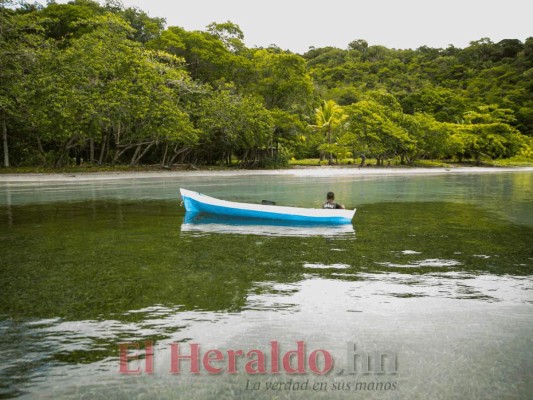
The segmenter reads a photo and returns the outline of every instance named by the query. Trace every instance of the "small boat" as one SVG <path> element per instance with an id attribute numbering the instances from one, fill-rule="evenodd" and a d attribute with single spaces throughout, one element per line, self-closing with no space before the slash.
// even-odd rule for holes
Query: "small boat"
<path id="1" fill-rule="evenodd" d="M 336 209 L 319 209 L 257 204 L 233 202 L 219 199 L 204 195 L 200 193 L 180 188 L 181 196 L 187 212 L 194 213 L 202 213 L 235 217 L 242 218 L 252 218 L 268 220 L 289 221 L 300 223 L 331 224 L 333 225 L 350 224 L 356 210 Z"/>

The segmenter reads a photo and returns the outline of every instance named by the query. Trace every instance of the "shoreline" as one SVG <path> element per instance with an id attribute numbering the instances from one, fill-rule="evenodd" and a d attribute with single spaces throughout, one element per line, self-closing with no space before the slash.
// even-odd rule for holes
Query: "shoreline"
<path id="1" fill-rule="evenodd" d="M 34 173 L 0 174 L 0 183 L 33 182 L 71 182 L 140 179 L 193 177 L 212 176 L 240 176 L 291 175 L 305 177 L 350 176 L 386 176 L 419 175 L 464 174 L 473 174 L 519 172 L 533 172 L 533 167 L 484 167 L 420 168 L 416 167 L 410 168 L 353 168 L 321 166 L 323 167 L 312 167 L 285 169 L 263 170 L 209 171 L 210 170 L 190 171 L 127 171 L 105 172 L 59 173 Z"/>

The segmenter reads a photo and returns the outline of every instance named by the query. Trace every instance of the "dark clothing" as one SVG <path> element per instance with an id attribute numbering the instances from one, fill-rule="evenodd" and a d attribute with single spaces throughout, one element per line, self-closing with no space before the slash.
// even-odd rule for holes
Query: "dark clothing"
<path id="1" fill-rule="evenodd" d="M 323 204 L 323 209 L 342 209 L 342 206 L 339 204 L 335 202 L 327 202 Z"/>

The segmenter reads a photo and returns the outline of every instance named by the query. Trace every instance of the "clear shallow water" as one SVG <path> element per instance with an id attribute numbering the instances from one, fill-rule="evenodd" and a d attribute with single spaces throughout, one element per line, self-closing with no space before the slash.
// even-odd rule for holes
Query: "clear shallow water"
<path id="1" fill-rule="evenodd" d="M 247 175 L 226 173 L 214 173 L 210 175 L 167 177 L 151 177 L 121 180 L 115 175 L 113 179 L 83 180 L 79 176 L 66 182 L 50 181 L 18 182 L 0 181 L 0 205 L 17 205 L 68 201 L 68 202 L 106 199 L 129 200 L 176 200 L 179 196 L 179 186 L 218 197 L 246 202 L 259 202 L 264 199 L 275 200 L 278 204 L 320 208 L 326 191 L 333 190 L 346 206 L 351 208 L 366 204 L 385 202 L 429 202 L 438 201 L 473 204 L 490 210 L 508 218 L 517 223 L 533 225 L 533 214 L 529 207 L 533 197 L 533 171 L 522 172 L 482 173 L 459 173 L 449 172 L 426 175 L 404 175 L 400 172 L 395 175 L 365 175 L 345 169 L 329 170 L 293 170 L 290 175 L 280 174 Z"/>
<path id="2" fill-rule="evenodd" d="M 9 184 L 0 188 L 0 198 L 8 199 L 0 209 L 1 292 L 0 307 L 0 396 L 103 398 L 159 397 L 164 398 L 379 398 L 527 398 L 531 391 L 532 327 L 532 203 L 533 173 L 379 177 L 241 176 L 137 180 L 58 185 Z M 318 206 L 326 190 L 334 190 L 342 203 L 359 208 L 352 227 L 346 232 L 299 231 L 229 224 L 189 224 L 176 198 L 179 185 L 231 200 L 256 201 L 271 199 L 283 204 Z M 308 349 L 328 349 L 336 360 L 335 372 L 323 377 L 314 374 L 250 376 L 246 374 L 186 376 L 170 374 L 170 343 L 200 343 L 204 349 L 241 349 L 266 348 L 273 339 L 287 350 L 296 348 L 296 341 L 304 340 Z M 350 341 L 366 352 L 392 350 L 398 357 L 397 374 L 338 375 L 347 362 L 346 347 Z M 154 375 L 126 376 L 119 373 L 118 346 L 119 342 L 155 341 Z M 329 384 L 328 390 L 266 390 L 266 381 L 281 382 L 291 378 Z M 334 390 L 355 381 L 369 383 L 375 381 L 396 383 L 397 390 Z M 263 386 L 257 391 L 245 390 L 249 380 Z"/>

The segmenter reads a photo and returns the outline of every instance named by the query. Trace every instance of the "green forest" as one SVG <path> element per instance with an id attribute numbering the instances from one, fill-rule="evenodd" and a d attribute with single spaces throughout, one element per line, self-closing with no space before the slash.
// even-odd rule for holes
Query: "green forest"
<path id="1" fill-rule="evenodd" d="M 75 0 L 63 5 L 50 0 L 46 6 L 5 0 L 0 0 L 0 120 L 2 135 L 2 158 L 4 167 L 90 165 L 158 165 L 167 169 L 176 164 L 269 168 L 287 165 L 291 159 L 319 158 L 331 164 L 347 159 L 360 163 L 412 165 L 422 160 L 444 160 L 481 163 L 485 160 L 533 159 L 533 36 L 523 41 L 510 38 L 494 43 L 488 37 L 472 41 L 468 47 L 391 49 L 356 38 L 343 49 L 333 47 L 311 48 L 304 54 L 296 54 L 273 45 L 267 48 L 246 47 L 242 30 L 234 22 L 214 22 L 201 31 L 189 31 L 177 26 L 167 26 L 164 18 L 151 17 L 141 9 L 124 7 L 120 1 Z"/>

